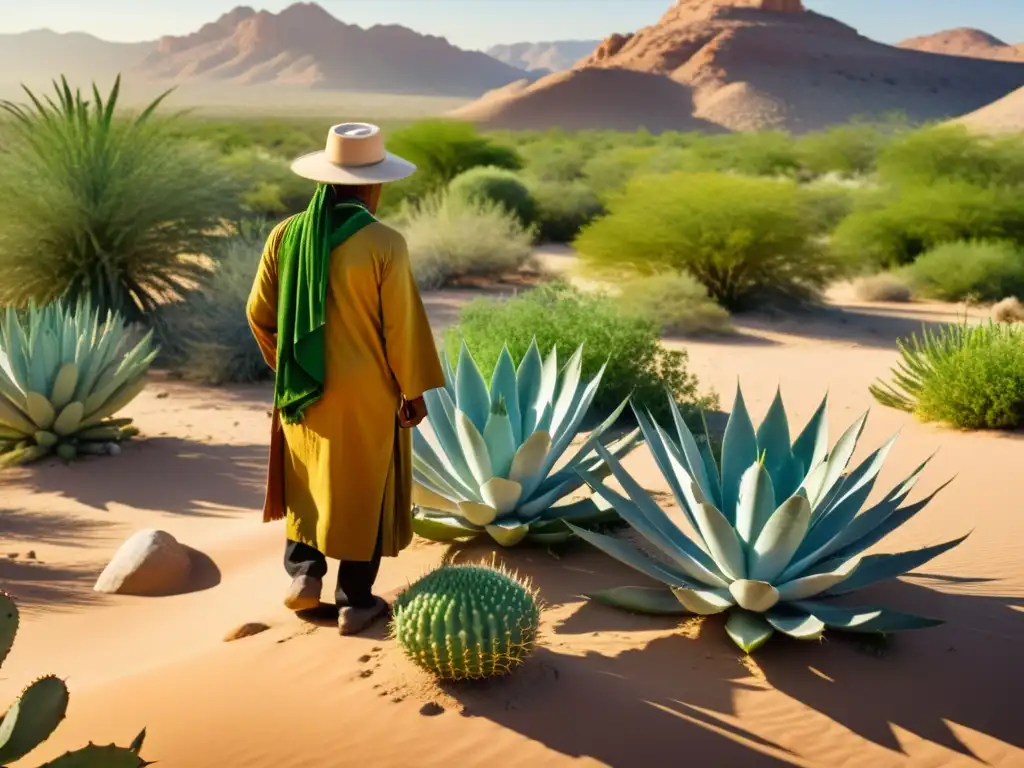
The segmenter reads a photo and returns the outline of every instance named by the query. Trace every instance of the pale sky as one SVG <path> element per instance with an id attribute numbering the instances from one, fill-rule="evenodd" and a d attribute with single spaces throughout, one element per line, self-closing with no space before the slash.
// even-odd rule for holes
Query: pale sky
<path id="1" fill-rule="evenodd" d="M 365 27 L 380 23 L 398 23 L 420 32 L 446 37 L 450 42 L 463 48 L 482 49 L 498 43 L 568 39 L 600 39 L 613 32 L 626 32 L 654 22 L 671 4 L 672 0 L 321 0 L 321 5 L 339 19 Z M 164 34 L 186 35 L 240 3 L 236 0 L 0 0 L 0 34 L 46 27 L 60 32 L 85 31 L 107 40 L 134 41 L 154 39 Z M 957 26 L 977 27 L 1012 43 L 1024 42 L 1024 0 L 804 0 L 808 8 L 842 20 L 870 38 L 888 43 Z M 265 0 L 248 4 L 275 12 L 291 4 L 290 0 Z"/>

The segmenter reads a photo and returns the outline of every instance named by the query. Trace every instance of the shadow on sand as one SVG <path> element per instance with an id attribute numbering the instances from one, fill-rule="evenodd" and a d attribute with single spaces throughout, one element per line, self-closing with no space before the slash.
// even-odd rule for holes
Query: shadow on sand
<path id="1" fill-rule="evenodd" d="M 238 509 L 250 510 L 262 508 L 268 447 L 261 445 L 202 444 L 171 437 L 155 437 L 127 443 L 118 459 L 91 458 L 67 465 L 52 461 L 27 468 L 16 481 L 40 493 L 55 493 L 94 508 L 105 509 L 114 504 L 181 515 L 222 516 Z"/>

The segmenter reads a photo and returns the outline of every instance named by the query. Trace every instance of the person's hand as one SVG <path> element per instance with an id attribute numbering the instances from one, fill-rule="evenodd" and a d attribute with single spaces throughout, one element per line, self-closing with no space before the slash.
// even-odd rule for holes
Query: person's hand
<path id="1" fill-rule="evenodd" d="M 417 426 L 427 415 L 427 408 L 423 396 L 410 400 L 403 399 L 398 415 L 400 427 L 407 429 Z"/>

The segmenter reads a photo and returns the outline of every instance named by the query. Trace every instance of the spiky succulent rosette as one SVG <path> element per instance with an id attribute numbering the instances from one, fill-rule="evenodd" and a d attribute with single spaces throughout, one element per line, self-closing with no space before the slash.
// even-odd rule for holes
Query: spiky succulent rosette
<path id="1" fill-rule="evenodd" d="M 503 348 L 488 387 L 467 346 L 463 343 L 455 371 L 443 356 L 447 385 L 427 393 L 428 421 L 414 431 L 415 531 L 427 539 L 448 541 L 475 536 L 485 531 L 502 546 L 513 546 L 525 538 L 549 544 L 572 537 L 565 520 L 584 528 L 617 519 L 615 512 L 598 497 L 558 504 L 584 485 L 576 468 L 585 468 L 592 476 L 604 476 L 609 468 L 596 452 L 603 434 L 616 422 L 629 400 L 625 401 L 594 430 L 571 457 L 557 472 L 554 467 L 573 443 L 599 386 L 604 366 L 590 382 L 581 381 L 582 345 L 570 357 L 559 379 L 557 351 L 554 347 L 543 361 L 535 340 L 516 369 L 507 347 Z M 639 429 L 601 449 L 617 458 L 638 445 Z"/>
<path id="2" fill-rule="evenodd" d="M 747 653 L 757 649 L 777 631 L 798 639 L 819 639 L 826 629 L 882 633 L 933 626 L 943 622 L 874 606 L 853 607 L 830 599 L 903 574 L 960 544 L 966 537 L 908 552 L 864 556 L 864 552 L 922 510 L 938 491 L 915 503 L 904 505 L 928 461 L 874 505 L 862 510 L 896 437 L 891 439 L 848 473 L 847 468 L 867 419 L 867 412 L 846 430 L 829 452 L 825 398 L 797 440 L 790 442 L 790 425 L 779 393 L 756 432 L 739 389 L 725 432 L 720 464 L 708 449 L 707 433 L 696 439 L 675 410 L 674 437 L 647 414 L 636 412 L 648 447 L 677 502 L 678 511 L 661 509 L 614 457 L 596 447 L 626 495 L 616 492 L 582 470 L 583 479 L 664 557 L 659 562 L 621 540 L 580 529 L 575 532 L 608 554 L 669 588 L 620 587 L 591 595 L 594 600 L 634 612 L 712 614 L 729 612 L 725 627 L 732 640 Z"/>
<path id="3" fill-rule="evenodd" d="M 80 454 L 113 454 L 119 452 L 118 442 L 138 434 L 130 419 L 112 417 L 143 391 L 149 366 L 156 354 L 151 332 L 140 338 L 117 314 L 108 313 L 105 320 L 86 302 L 70 306 L 57 302 L 41 308 L 30 306 L 23 319 L 10 307 L 0 323 L 0 467 L 22 464 L 54 454 L 68 461 Z"/>

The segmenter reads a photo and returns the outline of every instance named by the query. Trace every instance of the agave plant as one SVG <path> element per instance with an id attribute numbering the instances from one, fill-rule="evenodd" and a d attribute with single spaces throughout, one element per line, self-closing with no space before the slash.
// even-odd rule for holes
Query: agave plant
<path id="1" fill-rule="evenodd" d="M 485 531 L 502 546 L 513 546 L 529 535 L 535 542 L 554 543 L 572 536 L 563 521 L 572 520 L 578 526 L 587 527 L 617 519 L 614 511 L 598 499 L 588 498 L 570 503 L 556 504 L 584 485 L 575 469 L 583 467 L 594 477 L 606 474 L 608 465 L 595 454 L 601 437 L 620 416 L 628 400 L 622 402 L 588 437 L 560 471 L 552 471 L 581 429 L 581 424 L 598 389 L 604 368 L 588 383 L 581 382 L 582 344 L 571 356 L 559 381 L 557 352 L 554 347 L 543 361 L 535 339 L 517 369 L 506 346 L 501 350 L 489 387 L 464 343 L 454 372 L 443 355 L 447 386 L 425 393 L 432 441 L 421 424 L 414 433 L 414 477 L 417 484 L 414 530 L 423 537 L 444 542 L 474 536 Z M 617 458 L 638 445 L 638 429 L 612 443 L 604 453 Z"/>
<path id="2" fill-rule="evenodd" d="M 781 394 L 777 395 L 756 432 L 738 389 L 723 441 L 720 464 L 674 412 L 675 436 L 638 411 L 642 433 L 677 502 L 679 511 L 660 509 L 614 457 L 595 447 L 626 494 L 619 494 L 582 469 L 582 479 L 663 556 L 656 560 L 618 539 L 583 530 L 575 532 L 611 556 L 666 585 L 667 589 L 621 587 L 590 595 L 594 600 L 636 612 L 711 614 L 729 612 L 725 631 L 740 648 L 751 653 L 778 631 L 798 639 L 820 639 L 825 629 L 881 633 L 933 626 L 942 622 L 874 606 L 853 607 L 830 599 L 906 573 L 962 542 L 966 537 L 914 551 L 863 556 L 868 549 L 919 512 L 938 493 L 903 507 L 928 461 L 874 505 L 861 512 L 896 437 L 891 439 L 848 473 L 847 468 L 867 419 L 867 412 L 846 430 L 829 452 L 826 419 L 827 396 L 793 443 Z"/>
<path id="3" fill-rule="evenodd" d="M 68 462 L 80 454 L 117 453 L 119 441 L 137 434 L 129 419 L 112 417 L 140 393 L 145 386 L 147 369 L 157 353 L 152 343 L 152 331 L 140 338 L 116 313 L 108 312 L 104 321 L 88 301 L 69 306 L 57 301 L 40 309 L 32 304 L 22 318 L 9 307 L 0 327 L 0 467 L 26 463 L 54 453 Z"/>

